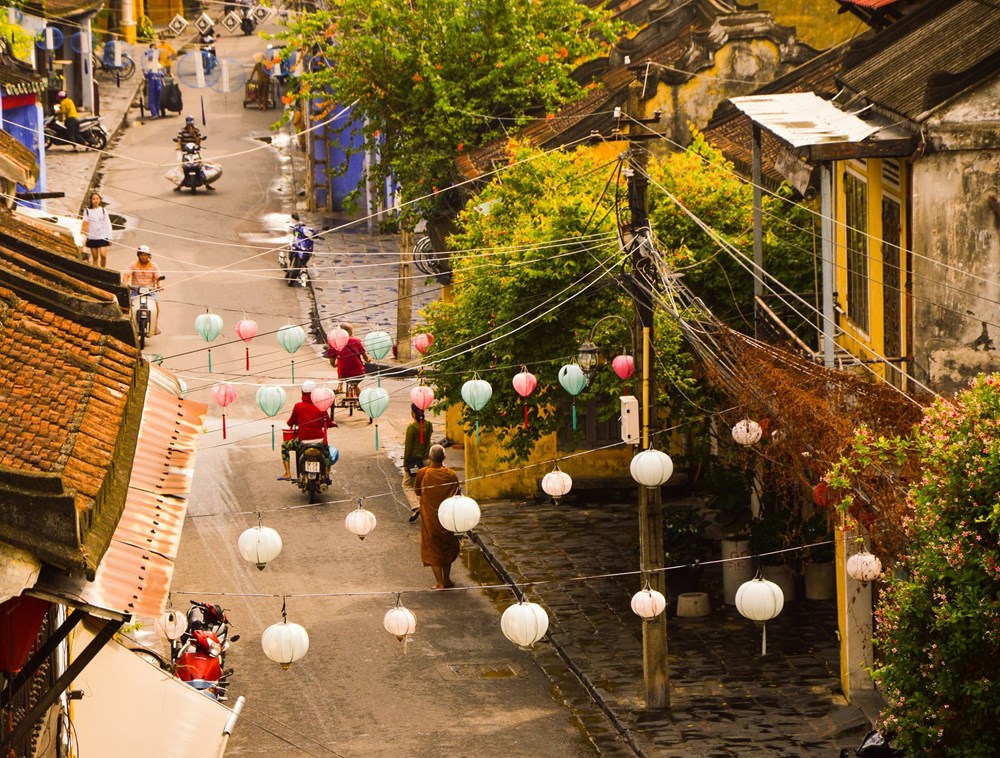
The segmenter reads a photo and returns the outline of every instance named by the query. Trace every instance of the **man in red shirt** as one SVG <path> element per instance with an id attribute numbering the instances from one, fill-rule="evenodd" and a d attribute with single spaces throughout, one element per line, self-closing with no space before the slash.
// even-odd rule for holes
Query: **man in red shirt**
<path id="1" fill-rule="evenodd" d="M 302 400 L 294 405 L 292 412 L 286 423 L 286 427 L 297 430 L 296 437 L 282 443 L 281 456 L 284 468 L 284 475 L 278 479 L 291 480 L 290 463 L 290 451 L 294 449 L 298 453 L 303 442 L 321 442 L 326 452 L 328 470 L 333 464 L 326 438 L 326 429 L 335 425 L 326 411 L 321 410 L 312 403 L 311 394 L 316 387 L 316 383 L 310 380 L 301 385 Z"/>
<path id="2" fill-rule="evenodd" d="M 349 339 L 342 349 L 338 350 L 330 345 L 327 354 L 332 366 L 338 369 L 338 377 L 346 383 L 346 396 L 356 398 L 359 394 L 359 384 L 365 375 L 365 363 L 370 362 L 370 359 L 361 340 L 353 335 L 353 326 L 347 322 L 339 324 L 340 328 L 348 333 Z"/>

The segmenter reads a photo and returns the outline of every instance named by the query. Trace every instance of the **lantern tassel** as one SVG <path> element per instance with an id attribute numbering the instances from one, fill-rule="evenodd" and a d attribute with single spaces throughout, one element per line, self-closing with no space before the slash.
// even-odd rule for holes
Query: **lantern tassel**
<path id="1" fill-rule="evenodd" d="M 226 439 L 226 416 L 225 411 L 223 411 L 222 418 L 222 435 L 223 439 Z"/>
<path id="2" fill-rule="evenodd" d="M 212 373 L 212 359 L 211 348 L 208 348 L 208 371 Z"/>
<path id="3" fill-rule="evenodd" d="M 294 385 L 295 381 L 295 362 L 293 359 L 291 362 L 291 381 Z"/>
<path id="4" fill-rule="evenodd" d="M 245 349 L 245 366 L 247 371 L 251 370 L 250 369 L 250 361 L 249 348 L 248 345 Z"/>
<path id="5" fill-rule="evenodd" d="M 479 423 L 478 418 L 475 423 L 475 436 L 477 447 L 479 443 Z"/>
<path id="6" fill-rule="evenodd" d="M 379 448 L 379 428 L 377 422 L 375 425 L 375 449 L 378 450 Z"/>
<path id="7" fill-rule="evenodd" d="M 574 402 L 572 406 L 572 428 L 575 432 L 577 429 L 577 410 Z"/>
<path id="8" fill-rule="evenodd" d="M 419 441 L 421 445 L 424 443 L 424 425 L 422 421 L 419 425 Z"/>
<path id="9" fill-rule="evenodd" d="M 271 426 L 271 441 L 272 451 L 276 450 L 275 449 L 275 426 L 273 423 Z"/>
<path id="10" fill-rule="evenodd" d="M 766 622 L 762 624 L 762 656 L 766 656 Z"/>
<path id="11" fill-rule="evenodd" d="M 529 426 L 528 413 L 528 408 L 526 402 L 523 405 L 523 419 L 524 417 L 523 425 L 526 430 Z"/>

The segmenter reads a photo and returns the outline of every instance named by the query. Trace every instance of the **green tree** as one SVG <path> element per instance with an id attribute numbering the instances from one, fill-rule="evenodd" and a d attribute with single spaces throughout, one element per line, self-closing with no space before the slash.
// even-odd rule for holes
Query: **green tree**
<path id="1" fill-rule="evenodd" d="M 559 106 L 580 96 L 583 90 L 570 75 L 582 62 L 606 53 L 609 40 L 615 40 L 621 27 L 609 22 L 609 12 L 568 0 L 534 0 L 528 3 L 504 0 L 332 0 L 330 9 L 306 13 L 292 21 L 283 35 L 291 50 L 306 51 L 317 63 L 301 77 L 298 96 L 344 105 L 356 103 L 354 113 L 364 119 L 364 148 L 379 152 L 380 160 L 370 168 L 377 187 L 390 176 L 400 182 L 404 202 L 430 195 L 419 207 L 424 217 L 451 217 L 461 204 L 457 193 L 446 191 L 456 179 L 456 157 L 515 129 L 528 118 L 554 112 Z"/>
<path id="2" fill-rule="evenodd" d="M 494 394 L 485 411 L 465 417 L 498 434 L 510 452 L 509 460 L 526 457 L 539 437 L 569 423 L 568 395 L 557 382 L 558 369 L 574 359 L 577 349 L 598 320 L 610 314 L 623 317 L 606 321 L 594 338 L 609 352 L 631 351 L 632 302 L 620 280 L 624 258 L 617 236 L 615 208 L 625 201 L 616 183 L 617 160 L 602 166 L 590 151 L 540 153 L 517 143 L 511 149 L 511 166 L 471 201 L 457 219 L 462 232 L 452 238 L 453 298 L 432 304 L 424 315 L 436 340 L 424 358 L 441 403 L 450 405 L 461 401 L 461 385 L 476 373 L 492 384 Z M 660 313 L 655 348 L 663 396 L 679 412 L 683 397 L 694 393 L 689 363 L 678 328 Z M 523 428 L 522 402 L 510 382 L 523 363 L 538 379 L 538 387 L 528 399 L 531 420 L 527 429 Z M 577 403 L 591 396 L 611 398 L 621 394 L 622 382 L 608 369 L 597 372 Z"/>

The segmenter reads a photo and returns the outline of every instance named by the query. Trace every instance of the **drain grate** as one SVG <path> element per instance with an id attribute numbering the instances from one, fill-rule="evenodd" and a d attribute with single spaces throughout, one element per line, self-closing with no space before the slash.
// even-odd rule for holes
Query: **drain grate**
<path id="1" fill-rule="evenodd" d="M 519 678 L 525 677 L 525 672 L 521 667 L 508 664 L 457 663 L 453 664 L 447 664 L 442 667 L 442 671 L 450 679 L 462 679 L 485 680 Z"/>

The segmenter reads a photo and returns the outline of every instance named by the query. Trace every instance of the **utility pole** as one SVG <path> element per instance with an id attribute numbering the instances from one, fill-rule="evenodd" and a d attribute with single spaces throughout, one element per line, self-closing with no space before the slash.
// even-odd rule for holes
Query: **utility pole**
<path id="1" fill-rule="evenodd" d="M 399 361 L 409 361 L 411 357 L 412 284 L 413 278 L 413 233 L 405 227 L 401 230 L 400 239 L 400 249 L 397 284 L 397 331 L 396 338 L 397 352 L 396 356 Z"/>
<path id="2" fill-rule="evenodd" d="M 653 291 L 657 277 L 651 256 L 652 242 L 648 216 L 646 165 L 647 153 L 630 129 L 629 140 L 633 146 L 629 154 L 629 166 L 626 171 L 630 219 L 625 231 L 629 240 L 632 270 L 630 284 L 635 313 L 635 330 L 641 337 L 640 375 L 641 379 L 641 434 L 639 451 L 650 448 L 649 425 L 656 417 L 656 400 L 655 361 L 652 355 L 654 328 Z M 660 488 L 650 488 L 640 485 L 638 500 L 640 535 L 640 570 L 650 587 L 666 596 L 663 538 L 663 508 Z M 667 624 L 666 611 L 653 619 L 643 621 L 643 662 L 646 708 L 650 710 L 664 710 L 670 707 Z M 628 112 L 637 121 L 642 84 L 634 81 L 629 90 Z"/>

